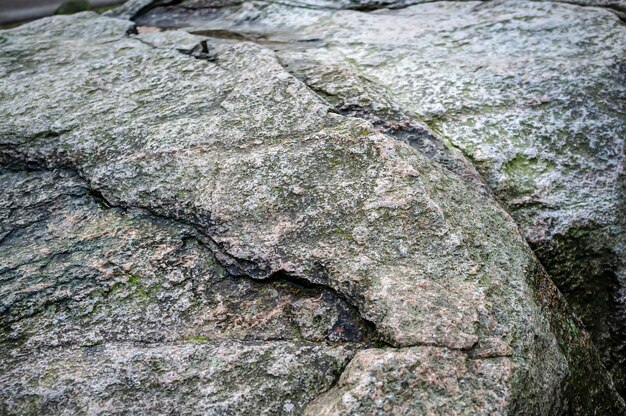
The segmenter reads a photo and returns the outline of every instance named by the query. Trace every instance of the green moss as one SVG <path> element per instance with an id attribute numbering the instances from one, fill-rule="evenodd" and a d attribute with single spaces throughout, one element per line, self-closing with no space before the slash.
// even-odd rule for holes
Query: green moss
<path id="1" fill-rule="evenodd" d="M 188 342 L 199 342 L 204 343 L 209 341 L 210 340 L 206 337 L 202 336 L 191 336 L 183 339 L 183 341 Z"/>
<path id="2" fill-rule="evenodd" d="M 146 299 L 149 297 L 147 292 L 146 291 L 139 282 L 140 278 L 140 276 L 132 274 L 129 277 L 128 282 L 135 290 L 140 297 L 144 299 Z"/>
<path id="3" fill-rule="evenodd" d="M 575 323 L 570 319 L 568 319 L 568 323 L 569 329 L 573 336 L 577 336 L 578 334 L 578 329 Z"/>
<path id="4" fill-rule="evenodd" d="M 306 340 L 302 332 L 302 330 L 300 326 L 296 324 L 296 325 L 293 326 L 293 332 L 294 338 L 300 341 L 304 341 Z"/>
<path id="5" fill-rule="evenodd" d="M 543 175 L 549 172 L 554 168 L 554 164 L 552 162 L 534 157 L 527 157 L 523 155 L 518 155 L 503 166 L 503 171 L 511 181 L 513 186 L 518 193 L 528 193 L 533 191 L 536 187 L 536 181 Z"/>
<path id="6" fill-rule="evenodd" d="M 50 304 L 52 305 L 47 306 L 45 312 L 46 315 L 50 317 L 55 315 L 57 311 L 57 306 L 54 304 Z"/>
<path id="7" fill-rule="evenodd" d="M 340 227 L 336 226 L 335 229 L 336 234 L 337 234 L 344 238 L 349 240 L 353 240 L 353 236 L 349 233 L 341 229 Z"/>
<path id="8" fill-rule="evenodd" d="M 149 366 L 151 370 L 151 371 L 157 373 L 161 373 L 165 371 L 165 369 L 164 360 L 158 357 L 153 357 L 147 360 L 148 367 Z"/>
<path id="9" fill-rule="evenodd" d="M 121 291 L 124 285 L 120 282 L 117 282 L 113 284 L 109 290 L 109 294 L 112 295 L 113 295 Z"/>

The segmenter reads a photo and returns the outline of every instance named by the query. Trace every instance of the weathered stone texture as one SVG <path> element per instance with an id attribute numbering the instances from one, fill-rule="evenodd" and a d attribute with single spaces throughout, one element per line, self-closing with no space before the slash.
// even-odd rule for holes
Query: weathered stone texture
<path id="1" fill-rule="evenodd" d="M 179 6 L 157 7 L 136 17 L 140 24 L 174 27 L 212 36 L 244 38 L 274 48 L 284 66 L 343 114 L 368 119 L 382 132 L 407 142 L 426 155 L 480 187 L 478 176 L 458 154 L 459 150 L 470 159 L 490 189 L 505 203 L 547 270 L 590 331 L 621 391 L 626 389 L 626 203 L 624 168 L 624 138 L 626 134 L 626 29 L 614 12 L 624 12 L 624 2 L 582 1 L 546 2 L 511 1 L 423 2 L 283 2 L 219 3 L 187 0 Z"/>
<path id="2" fill-rule="evenodd" d="M 370 121 L 341 115 L 298 79 L 289 74 L 270 49 L 251 43 L 189 35 L 183 32 L 133 34 L 132 22 L 87 13 L 45 19 L 0 33 L 0 160 L 2 164 L 2 292 L 2 375 L 0 394 L 3 410 L 15 413 L 112 412 L 169 412 L 173 409 L 213 414 L 350 413 L 374 412 L 374 405 L 389 412 L 431 412 L 539 414 L 615 414 L 625 410 L 586 333 L 532 253 L 511 217 L 475 180 L 461 178 L 471 170 L 459 156 L 445 150 L 425 155 L 380 131 Z M 355 352 L 346 372 L 334 383 Z"/>

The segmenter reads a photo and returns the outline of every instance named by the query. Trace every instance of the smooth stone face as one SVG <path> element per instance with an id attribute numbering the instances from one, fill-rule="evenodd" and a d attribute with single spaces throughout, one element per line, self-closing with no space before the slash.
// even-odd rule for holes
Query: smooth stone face
<path id="1" fill-rule="evenodd" d="M 626 389 L 626 228 L 624 161 L 626 74 L 626 29 L 613 12 L 625 11 L 624 1 L 508 2 L 435 2 L 410 6 L 416 2 L 363 2 L 314 2 L 310 4 L 255 2 L 238 6 L 203 8 L 203 2 L 184 2 L 182 6 L 157 7 L 138 16 L 138 23 L 169 27 L 186 27 L 188 31 L 214 36 L 244 38 L 275 49 L 283 65 L 341 113 L 371 121 L 381 131 L 406 142 L 480 188 L 479 176 L 454 151 L 467 155 L 493 193 L 505 203 L 542 262 L 592 334 L 621 391 Z"/>
<path id="2" fill-rule="evenodd" d="M 330 388 L 354 349 L 362 350 L 353 368 L 328 395 L 348 389 L 356 400 L 367 404 L 366 391 L 354 386 L 369 373 L 381 378 L 383 408 L 417 410 L 415 399 L 446 402 L 442 407 L 470 413 L 489 401 L 495 413 L 530 414 L 615 414 L 625 410 L 588 337 L 524 241 L 511 217 L 484 190 L 400 141 L 381 133 L 367 120 L 339 115 L 308 87 L 286 71 L 271 50 L 255 44 L 204 38 L 179 32 L 132 35 L 132 23 L 87 13 L 41 20 L 0 34 L 0 160 L 6 171 L 7 210 L 2 255 L 9 277 L 1 284 L 10 292 L 35 294 L 12 299 L 2 316 L 9 323 L 2 340 L 2 355 L 9 355 L 3 374 L 20 381 L 3 390 L 3 405 L 14 411 L 61 412 L 28 375 L 43 368 L 58 368 L 59 373 L 95 388 L 102 379 L 118 384 L 110 372 L 139 350 L 132 342 L 151 340 L 148 355 L 173 357 L 164 367 L 188 382 L 192 397 L 212 373 L 224 408 L 205 398 L 194 405 L 187 396 L 174 395 L 141 359 L 133 369 L 151 390 L 132 386 L 132 379 L 119 387 L 124 403 L 140 397 L 192 409 L 240 409 L 243 414 L 292 412 L 313 411 L 321 402 L 313 398 Z M 104 346 L 97 360 L 37 349 L 65 315 L 46 306 L 59 301 L 67 308 L 88 306 L 86 319 L 72 312 L 69 319 L 80 323 L 75 332 L 63 331 L 67 348 L 85 348 L 81 336 Z M 58 184 L 59 208 L 48 212 L 21 199 L 46 192 L 30 190 L 19 176 L 58 169 L 69 173 L 69 185 Z M 109 406 L 110 396 L 80 388 L 65 390 L 52 379 L 53 396 L 82 410 L 86 399 Z M 109 304 L 88 308 L 110 289 L 107 269 L 121 290 L 115 317 L 106 312 Z M 14 232 L 12 224 L 42 215 L 60 230 L 46 235 L 36 224 Z M 56 248 L 64 255 L 50 260 L 55 267 L 41 275 L 37 249 Z M 392 403 L 401 380 L 419 390 Z M 224 370 L 210 358 L 225 355 L 238 364 Z M 35 319 L 47 328 L 39 333 L 20 322 Z M 270 401 L 261 408 L 237 406 L 261 398 Z M 95 269 L 93 279 L 63 279 Z M 239 303 L 225 301 L 231 293 L 247 293 Z M 450 376 L 450 391 L 443 394 L 437 386 Z M 259 386 L 261 392 L 237 393 L 247 385 Z M 77 180 L 84 192 L 65 193 L 64 185 L 73 189 Z M 378 375 L 380 358 L 391 370 Z M 207 371 L 197 379 L 188 367 Z M 432 380 L 423 380 L 428 368 L 435 370 Z M 26 267 L 25 274 L 11 275 L 16 267 Z M 375 411 L 351 406 L 345 412 Z M 81 252 L 94 241 L 93 254 Z M 37 398 L 14 402 L 13 396 Z M 209 340 L 204 350 L 195 343 Z M 278 365 L 281 356 L 292 364 Z M 425 367 L 414 366 L 422 356 Z M 492 403 L 495 391 L 503 398 Z"/>
<path id="3" fill-rule="evenodd" d="M 507 383 L 512 374 L 509 360 L 504 358 L 474 359 L 469 360 L 462 352 L 436 347 L 411 347 L 398 352 L 382 349 L 360 351 L 348 365 L 336 386 L 319 397 L 307 407 L 306 415 L 349 414 L 364 414 L 379 412 L 383 414 L 405 415 L 414 414 L 465 414 L 488 415 L 505 413 L 509 397 L 507 392 L 498 389 L 498 385 Z M 465 397 L 470 390 L 473 397 L 473 401 L 468 401 Z"/>

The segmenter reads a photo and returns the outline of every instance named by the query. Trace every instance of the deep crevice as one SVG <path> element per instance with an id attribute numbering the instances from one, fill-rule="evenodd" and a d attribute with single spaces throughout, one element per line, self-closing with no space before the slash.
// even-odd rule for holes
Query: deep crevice
<path id="1" fill-rule="evenodd" d="M 129 20 L 134 20 L 140 16 L 158 7 L 175 6 L 183 2 L 185 0 L 154 0 L 140 9 L 136 10 Z"/>
<path id="2" fill-rule="evenodd" d="M 178 49 L 179 52 L 197 59 L 213 62 L 217 61 L 216 55 L 214 51 L 210 49 L 206 40 L 203 40 L 191 49 Z"/>
<path id="3" fill-rule="evenodd" d="M 340 293 L 330 285 L 313 282 L 304 278 L 289 273 L 283 270 L 280 270 L 273 273 L 266 278 L 262 279 L 258 279 L 250 278 L 257 283 L 272 284 L 279 282 L 287 282 L 306 289 L 313 289 L 320 292 L 329 292 L 337 299 L 353 310 L 351 311 L 341 311 L 350 314 L 350 312 L 358 317 L 364 324 L 367 329 L 373 336 L 373 345 L 378 348 L 387 347 L 394 347 L 393 345 L 384 340 L 378 331 L 375 323 L 365 318 L 358 307 L 355 302 L 350 301 L 346 296 Z M 349 331 L 354 328 L 348 328 Z M 242 276 L 247 278 L 249 276 Z"/>
<path id="4" fill-rule="evenodd" d="M 152 209 L 146 207 L 123 204 L 117 204 L 107 198 L 102 190 L 89 185 L 89 181 L 74 167 L 64 166 L 63 169 L 73 172 L 85 182 L 86 195 L 95 201 L 103 210 L 118 209 L 125 211 L 132 209 L 138 210 L 151 217 L 181 224 L 191 229 L 195 235 L 188 236 L 196 239 L 204 247 L 213 254 L 220 265 L 234 278 L 247 278 L 256 283 L 273 284 L 277 282 L 286 282 L 305 289 L 313 289 L 321 293 L 327 292 L 347 306 L 348 310 L 340 311 L 340 318 L 338 325 L 347 323 L 350 316 L 362 321 L 374 345 L 378 347 L 387 346 L 392 346 L 380 337 L 375 324 L 364 317 L 356 304 L 328 284 L 329 280 L 326 272 L 320 264 L 309 279 L 291 274 L 283 270 L 271 271 L 269 267 L 250 260 L 237 258 L 227 253 L 227 250 L 210 235 L 201 229 L 209 224 L 214 225 L 210 219 L 200 224 L 178 217 L 161 214 Z M 33 161 L 23 166 L 30 170 L 43 171 L 53 170 L 42 163 Z M 348 331 L 357 330 L 356 327 L 343 328 Z M 346 334 L 349 338 L 354 334 Z"/>

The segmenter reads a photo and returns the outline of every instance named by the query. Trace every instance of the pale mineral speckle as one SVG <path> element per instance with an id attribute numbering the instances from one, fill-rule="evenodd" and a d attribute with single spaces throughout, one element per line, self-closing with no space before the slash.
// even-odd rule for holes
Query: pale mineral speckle
<path id="1" fill-rule="evenodd" d="M 283 406 L 283 411 L 288 412 L 286 413 L 291 413 L 294 409 L 295 406 L 290 402 L 292 401 L 286 401 L 284 405 Z"/>

